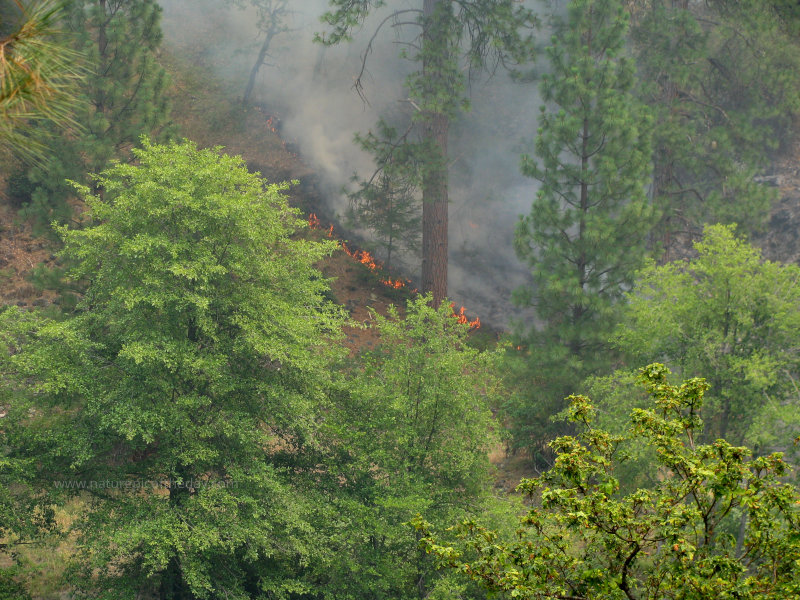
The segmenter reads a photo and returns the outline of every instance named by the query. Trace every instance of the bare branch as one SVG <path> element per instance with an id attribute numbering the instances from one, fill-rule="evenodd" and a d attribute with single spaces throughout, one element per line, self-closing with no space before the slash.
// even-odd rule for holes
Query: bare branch
<path id="1" fill-rule="evenodd" d="M 366 72 L 366 65 L 368 57 L 373 50 L 373 45 L 380 31 L 388 21 L 395 20 L 393 27 L 398 25 L 397 18 L 402 14 L 412 13 L 421 14 L 420 9 L 407 9 L 396 11 L 384 18 L 374 31 L 362 55 L 362 59 L 360 71 L 352 87 L 355 89 L 359 96 L 366 105 L 370 105 L 364 93 L 362 81 L 363 77 Z"/>

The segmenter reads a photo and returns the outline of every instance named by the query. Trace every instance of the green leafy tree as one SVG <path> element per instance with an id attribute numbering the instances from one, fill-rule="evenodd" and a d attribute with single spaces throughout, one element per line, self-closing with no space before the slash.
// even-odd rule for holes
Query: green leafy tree
<path id="1" fill-rule="evenodd" d="M 29 161 L 41 161 L 47 153 L 45 142 L 31 137 L 30 130 L 45 119 L 60 127 L 71 127 L 75 125 L 72 115 L 78 99 L 77 85 L 85 75 L 80 65 L 83 57 L 69 46 L 69 41 L 57 26 L 62 13 L 62 6 L 53 0 L 36 2 L 13 2 L 0 13 L 0 107 L 0 142 L 5 149 L 11 149 L 20 157 Z"/>
<path id="2" fill-rule="evenodd" d="M 421 0 L 410 6 L 402 2 L 391 2 L 378 28 L 390 23 L 419 27 L 419 37 L 402 54 L 420 65 L 406 80 L 410 101 L 417 111 L 396 148 L 403 148 L 407 156 L 414 155 L 413 163 L 419 166 L 418 178 L 422 200 L 422 291 L 432 292 L 434 305 L 438 306 L 447 294 L 448 229 L 448 134 L 450 121 L 468 107 L 465 92 L 468 73 L 492 64 L 520 63 L 531 57 L 532 41 L 525 31 L 536 23 L 532 12 L 512 0 Z M 387 5 L 383 0 L 330 0 L 331 10 L 321 18 L 332 30 L 319 38 L 324 44 L 335 44 L 347 39 L 351 31 L 363 23 L 370 14 Z M 357 77 L 356 86 L 361 92 L 361 80 L 366 68 L 366 61 L 377 35 L 377 30 L 364 54 L 361 74 Z M 379 168 L 393 163 L 379 157 Z"/>
<path id="3" fill-rule="evenodd" d="M 76 112 L 75 119 L 85 131 L 78 135 L 63 136 L 53 147 L 52 157 L 43 165 L 30 171 L 27 175 L 36 186 L 25 214 L 44 224 L 65 218 L 71 213 L 66 201 L 73 191 L 66 179 L 86 182 L 86 173 L 99 173 L 114 159 L 126 160 L 142 134 L 159 139 L 168 133 L 169 108 L 166 96 L 167 75 L 157 62 L 156 56 L 162 37 L 160 26 L 161 9 L 154 0 L 71 0 L 65 4 L 66 28 L 73 33 L 77 50 L 85 54 L 90 74 L 85 81 L 80 101 L 81 110 Z M 96 184 L 92 184 L 94 193 L 100 191 Z"/>
<path id="4" fill-rule="evenodd" d="M 592 426 L 597 411 L 587 397 L 571 396 L 570 418 L 583 429 L 577 436 L 560 437 L 551 443 L 558 456 L 552 469 L 535 480 L 524 480 L 519 489 L 528 493 L 535 504 L 521 522 L 516 538 L 507 540 L 470 520 L 458 526 L 459 539 L 452 545 L 443 543 L 431 534 L 430 525 L 418 517 L 417 528 L 426 535 L 422 545 L 444 565 L 458 570 L 490 589 L 516 598 L 573 600 L 612 599 L 640 600 L 735 598 L 745 600 L 795 598 L 800 592 L 800 492 L 781 478 L 790 470 L 780 453 L 753 459 L 747 447 L 735 446 L 721 439 L 707 445 L 700 444 L 703 397 L 708 385 L 703 379 L 689 379 L 679 386 L 669 385 L 665 366 L 656 364 L 643 368 L 640 376 L 651 398 L 651 408 L 634 410 L 630 417 L 630 431 L 621 437 Z M 626 456 L 619 449 L 626 444 L 647 445 L 657 457 L 658 482 L 656 487 L 620 494 L 616 469 Z"/>
<path id="5" fill-rule="evenodd" d="M 395 307 L 389 307 L 387 318 L 374 313 L 370 326 L 379 336 L 375 349 L 362 352 L 348 370 L 345 385 L 335 403 L 338 413 L 327 425 L 336 450 L 326 471 L 337 483 L 334 501 L 339 507 L 335 523 L 340 532 L 335 561 L 326 566 L 322 587 L 335 597 L 416 598 L 436 597 L 455 585 L 451 578 L 436 573 L 433 562 L 418 548 L 418 539 L 405 523 L 421 510 L 442 526 L 479 511 L 502 509 L 491 498 L 488 453 L 497 440 L 489 404 L 500 392 L 496 374 L 497 356 L 490 352 L 480 352 L 466 345 L 469 326 L 458 322 L 447 303 L 433 309 L 430 294 L 409 301 L 403 317 Z"/>
<path id="6" fill-rule="evenodd" d="M 707 439 L 726 438 L 737 444 L 746 442 L 760 451 L 790 447 L 791 429 L 800 427 L 797 415 L 800 401 L 797 384 L 800 373 L 800 267 L 762 260 L 760 250 L 737 238 L 733 226 L 707 226 L 702 239 L 694 245 L 699 256 L 690 261 L 678 261 L 661 266 L 652 266 L 644 270 L 630 295 L 625 317 L 620 326 L 615 342 L 632 363 L 660 359 L 682 377 L 692 377 L 707 372 L 711 390 L 706 401 Z"/>
<path id="7" fill-rule="evenodd" d="M 644 189 L 650 166 L 650 134 L 648 113 L 631 93 L 634 82 L 634 64 L 623 54 L 629 18 L 618 0 L 574 0 L 568 4 L 566 18 L 556 18 L 552 45 L 546 50 L 551 62 L 549 72 L 542 77 L 540 89 L 547 106 L 542 106 L 539 131 L 533 156 L 522 156 L 523 173 L 541 182 L 529 216 L 520 219 L 514 238 L 518 256 L 529 264 L 533 274 L 533 283 L 514 292 L 517 305 L 534 307 L 538 323 L 531 327 L 518 329 L 518 335 L 528 343 L 537 382 L 534 399 L 526 398 L 515 411 L 516 423 L 522 426 L 534 419 L 541 422 L 560 410 L 562 399 L 588 375 L 610 364 L 608 339 L 616 321 L 619 302 L 646 257 L 646 240 L 655 217 Z"/>
<path id="8" fill-rule="evenodd" d="M 753 179 L 767 167 L 780 142 L 787 143 L 792 117 L 800 107 L 800 46 L 782 28 L 781 21 L 768 2 L 715 0 L 701 4 L 680 0 L 636 0 L 632 37 L 641 76 L 638 94 L 655 114 L 652 198 L 661 215 L 653 242 L 661 247 L 665 262 L 680 256 L 690 241 L 700 235 L 704 223 L 738 223 L 748 231 L 761 229 L 775 195 L 774 189 Z"/>
<path id="9" fill-rule="evenodd" d="M 137 165 L 116 164 L 98 177 L 103 199 L 80 187 L 89 208 L 90 225 L 81 230 L 58 229 L 65 243 L 64 255 L 74 262 L 72 277 L 86 282 L 86 292 L 72 315 L 60 321 L 40 320 L 23 328 L 17 324 L 35 318 L 12 308 L 2 313 L 3 331 L 17 332 L 3 357 L 3 397 L 12 397 L 2 429 L 3 460 L 28 460 L 45 491 L 89 495 L 86 511 L 75 525 L 79 538 L 75 584 L 88 596 L 112 599 L 156 596 L 163 599 L 280 597 L 303 590 L 296 572 L 313 560 L 320 542 L 309 523 L 314 507 L 294 481 L 292 459 L 314 444 L 314 430 L 326 404 L 324 391 L 336 345 L 330 342 L 340 331 L 342 310 L 325 299 L 329 285 L 312 265 L 336 248 L 335 242 L 304 240 L 293 235 L 305 224 L 281 192 L 287 185 L 269 184 L 248 172 L 242 160 L 186 143 L 158 146 L 145 141 L 143 149 L 133 149 Z"/>

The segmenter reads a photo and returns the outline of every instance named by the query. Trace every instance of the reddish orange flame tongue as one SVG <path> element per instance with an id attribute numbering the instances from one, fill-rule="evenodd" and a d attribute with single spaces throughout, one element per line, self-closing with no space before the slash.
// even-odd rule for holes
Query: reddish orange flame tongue
<path id="1" fill-rule="evenodd" d="M 465 313 L 466 309 L 462 306 L 457 314 L 455 311 L 455 303 L 451 303 L 450 307 L 453 312 L 453 317 L 456 318 L 458 323 L 463 324 L 468 324 L 472 330 L 474 327 L 475 329 L 480 328 L 481 324 L 478 316 L 474 320 L 470 321 L 467 317 Z"/>
<path id="2" fill-rule="evenodd" d="M 343 242 L 339 243 L 346 254 L 367 267 L 372 271 L 378 271 L 381 266 L 380 262 L 375 259 L 372 254 L 364 250 L 352 250 Z M 405 287 L 409 280 L 393 279 L 388 277 L 380 280 L 383 284 L 394 289 L 399 289 Z M 309 228 L 319 230 L 324 229 L 320 220 L 315 213 L 310 213 L 308 219 Z M 335 227 L 331 224 L 327 229 L 327 237 L 333 237 Z"/>
<path id="3" fill-rule="evenodd" d="M 378 271 L 381 265 L 368 251 L 362 250 L 352 250 L 343 242 L 339 243 L 346 254 L 362 264 L 372 271 Z M 451 310 L 458 323 L 469 325 L 470 329 L 476 329 L 481 327 L 480 319 L 477 317 L 473 320 L 469 320 L 465 313 L 466 309 L 462 306 L 457 314 L 455 311 L 455 304 L 451 303 Z M 398 289 L 405 287 L 409 280 L 393 279 L 389 277 L 381 279 L 381 283 L 391 288 Z M 319 230 L 324 229 L 320 220 L 315 213 L 310 213 L 308 219 L 309 228 Z M 333 237 L 334 228 L 331 224 L 327 229 L 327 233 L 328 237 Z"/>

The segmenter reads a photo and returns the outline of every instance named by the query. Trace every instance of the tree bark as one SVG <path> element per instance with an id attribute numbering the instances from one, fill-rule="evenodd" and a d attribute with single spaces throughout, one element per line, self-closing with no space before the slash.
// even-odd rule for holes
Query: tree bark
<path id="1" fill-rule="evenodd" d="M 435 112 L 428 112 L 423 123 L 423 137 L 437 151 L 423 177 L 422 194 L 423 200 L 422 223 L 422 291 L 432 293 L 434 306 L 438 306 L 447 295 L 448 245 L 448 173 L 447 160 L 449 120 L 446 114 Z M 426 25 L 423 35 L 423 47 L 437 44 L 438 26 L 430 21 L 439 6 L 445 0 L 424 0 L 423 11 Z M 423 60 L 423 74 L 430 79 L 428 88 L 432 94 L 441 83 L 437 81 L 439 74 L 436 65 L 431 65 L 429 60 Z M 446 56 L 437 59 L 446 61 Z M 441 51 L 447 52 L 448 48 L 442 48 Z"/>

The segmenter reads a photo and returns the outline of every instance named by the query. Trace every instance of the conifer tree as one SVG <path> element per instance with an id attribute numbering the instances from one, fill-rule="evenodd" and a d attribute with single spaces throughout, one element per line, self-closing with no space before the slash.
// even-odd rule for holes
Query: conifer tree
<path id="1" fill-rule="evenodd" d="M 636 94 L 651 107 L 655 115 L 652 198 L 662 215 L 654 238 L 654 249 L 662 250 L 664 263 L 679 256 L 676 251 L 701 234 L 703 223 L 737 223 L 750 232 L 761 228 L 775 195 L 774 190 L 757 182 L 755 175 L 769 165 L 770 156 L 791 129 L 791 115 L 800 109 L 800 49 L 787 33 L 787 22 L 768 3 L 757 0 L 715 0 L 699 5 L 683 0 L 637 0 L 632 38 L 642 79 Z"/>
<path id="2" fill-rule="evenodd" d="M 13 149 L 20 158 L 33 161 L 41 160 L 46 153 L 45 145 L 29 135 L 34 126 L 44 120 L 50 120 L 55 126 L 66 127 L 73 125 L 72 115 L 77 99 L 77 88 L 85 74 L 81 65 L 83 57 L 72 48 L 59 26 L 62 5 L 54 0 L 44 0 L 37 2 L 17 2 L 0 8 L 0 149 Z"/>
<path id="3" fill-rule="evenodd" d="M 539 132 L 533 156 L 522 157 L 522 172 L 541 182 L 529 216 L 519 220 L 514 243 L 518 256 L 529 264 L 533 274 L 532 285 L 516 290 L 514 298 L 519 305 L 534 307 L 540 324 L 518 332 L 529 342 L 540 386 L 533 408 L 528 399 L 515 420 L 521 426 L 536 413 L 545 422 L 579 381 L 608 361 L 607 340 L 614 324 L 616 305 L 646 256 L 646 240 L 654 217 L 645 190 L 650 158 L 650 124 L 647 112 L 631 94 L 635 66 L 623 54 L 628 18 L 619 0 L 571 0 L 566 18 L 557 20 L 552 46 L 547 49 L 551 66 L 539 85 L 547 107 L 542 107 Z"/>
<path id="4" fill-rule="evenodd" d="M 420 64 L 406 80 L 409 98 L 416 111 L 408 130 L 416 132 L 415 142 L 408 134 L 401 136 L 397 149 L 403 148 L 417 166 L 422 209 L 422 290 L 431 293 L 436 307 L 447 294 L 448 230 L 448 138 L 450 120 L 469 107 L 465 93 L 468 74 L 489 64 L 516 64 L 529 59 L 532 53 L 532 41 L 525 31 L 536 23 L 533 13 L 513 0 L 419 0 L 412 4 L 397 1 L 387 3 L 382 0 L 330 0 L 331 10 L 321 18 L 332 30 L 319 38 L 325 44 L 335 44 L 349 39 L 350 33 L 375 11 L 387 7 L 378 29 L 388 24 L 418 26 L 419 31 L 401 55 Z M 364 54 L 364 66 L 377 35 L 377 30 Z M 361 90 L 361 75 L 355 85 Z"/>
<path id="5" fill-rule="evenodd" d="M 72 192 L 65 180 L 85 181 L 86 173 L 102 171 L 112 159 L 127 159 L 130 150 L 143 134 L 159 140 L 166 132 L 169 109 L 165 93 L 167 78 L 165 71 L 155 60 L 162 37 L 160 26 L 161 7 L 154 0 L 71 0 L 66 5 L 66 24 L 74 34 L 77 49 L 86 55 L 90 74 L 86 80 L 80 109 L 74 117 L 84 130 L 80 135 L 63 136 L 54 148 L 52 156 L 44 167 L 31 169 L 28 176 L 36 185 L 27 214 L 48 224 L 52 218 L 64 217 L 69 213 L 65 201 Z"/>
<path id="6" fill-rule="evenodd" d="M 242 97 L 242 104 L 248 104 L 254 91 L 257 77 L 261 68 L 271 56 L 270 52 L 275 38 L 291 31 L 289 24 L 289 19 L 292 13 L 289 0 L 226 0 L 240 9 L 250 7 L 255 10 L 256 24 L 261 40 L 256 58 L 250 70 L 247 84 Z"/>
<path id="7" fill-rule="evenodd" d="M 361 147 L 375 156 L 377 169 L 369 179 L 359 180 L 357 173 L 353 178 L 359 185 L 358 189 L 348 195 L 351 204 L 349 216 L 354 223 L 368 228 L 376 235 L 378 244 L 386 253 L 385 267 L 391 269 L 393 253 L 403 250 L 415 253 L 419 251 L 421 213 L 416 195 L 421 183 L 419 176 L 421 158 L 418 144 L 411 143 L 382 120 L 378 126 L 378 134 L 371 132 L 363 136 L 357 134 L 356 139 Z"/>

